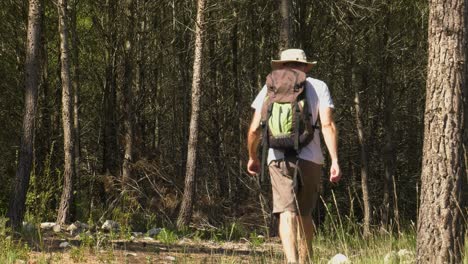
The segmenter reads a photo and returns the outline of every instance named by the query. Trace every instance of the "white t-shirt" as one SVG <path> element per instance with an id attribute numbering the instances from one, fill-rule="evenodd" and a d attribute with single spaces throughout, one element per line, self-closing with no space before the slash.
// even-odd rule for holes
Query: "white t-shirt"
<path id="1" fill-rule="evenodd" d="M 312 116 L 311 122 L 313 126 L 318 118 L 319 110 L 327 107 L 334 108 L 334 105 L 327 86 L 323 81 L 309 77 L 308 76 L 306 84 L 306 93 L 310 112 Z M 315 130 L 314 138 L 308 145 L 302 148 L 299 154 L 299 158 L 319 164 L 324 164 L 324 158 L 321 149 L 320 139 L 318 130 Z M 267 91 L 268 90 L 265 84 L 251 105 L 254 108 L 256 112 L 261 112 L 262 107 Z M 284 158 L 284 152 L 270 148 L 268 155 L 268 165 L 271 161 Z"/>

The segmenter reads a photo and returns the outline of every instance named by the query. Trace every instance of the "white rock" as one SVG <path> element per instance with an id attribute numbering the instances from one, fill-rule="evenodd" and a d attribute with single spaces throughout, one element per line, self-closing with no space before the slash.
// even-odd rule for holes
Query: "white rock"
<path id="1" fill-rule="evenodd" d="M 52 229 L 55 233 L 61 232 L 61 226 L 57 224 L 53 226 Z"/>
<path id="2" fill-rule="evenodd" d="M 166 255 L 165 260 L 174 261 L 176 260 L 176 258 L 172 256 L 167 256 Z"/>
<path id="3" fill-rule="evenodd" d="M 45 222 L 40 224 L 40 228 L 43 229 L 48 230 L 53 228 L 56 224 L 57 223 L 51 222 Z"/>
<path id="4" fill-rule="evenodd" d="M 119 224 L 117 222 L 110 220 L 106 220 L 102 226 L 101 228 L 104 230 L 109 231 L 113 230 L 114 231 L 119 229 Z"/>
<path id="5" fill-rule="evenodd" d="M 384 258 L 384 264 L 396 264 L 400 263 L 400 259 L 398 253 L 394 251 L 390 251 L 392 252 L 387 253 Z"/>
<path id="6" fill-rule="evenodd" d="M 400 261 L 400 263 L 411 263 L 415 262 L 415 257 L 413 252 L 409 250 L 405 249 L 400 249 L 402 250 L 399 250 L 397 254 L 398 254 Z"/>
<path id="7" fill-rule="evenodd" d="M 148 230 L 147 234 L 149 235 L 147 236 L 153 237 L 157 235 L 161 232 L 162 229 L 160 228 L 155 228 Z"/>
<path id="8" fill-rule="evenodd" d="M 351 263 L 349 259 L 344 255 L 340 253 L 338 254 L 337 254 L 332 258 L 328 261 L 328 264 L 347 264 Z"/>
<path id="9" fill-rule="evenodd" d="M 72 225 L 68 226 L 67 231 L 71 232 L 70 233 L 70 235 L 74 236 L 80 233 L 83 230 L 80 227 L 75 225 L 76 224 L 70 224 Z"/>
<path id="10" fill-rule="evenodd" d="M 149 241 L 154 241 L 155 239 L 151 237 L 145 237 L 142 239 Z"/>
<path id="11" fill-rule="evenodd" d="M 66 230 L 69 231 L 73 231 L 78 229 L 80 227 L 78 227 L 74 224 L 72 224 L 68 226 Z"/>
<path id="12" fill-rule="evenodd" d="M 71 245 L 67 242 L 64 242 L 60 243 L 59 247 L 62 248 L 66 248 L 70 246 Z"/>
<path id="13" fill-rule="evenodd" d="M 131 232 L 131 235 L 135 237 L 139 237 L 143 236 L 143 233 L 141 232 Z"/>
<path id="14" fill-rule="evenodd" d="M 128 252 L 127 251 L 126 256 L 130 256 L 137 257 L 137 254 L 136 253 Z"/>
<path id="15" fill-rule="evenodd" d="M 87 230 L 89 229 L 89 225 L 85 223 L 83 223 L 79 221 L 76 221 L 73 223 L 76 227 Z"/>

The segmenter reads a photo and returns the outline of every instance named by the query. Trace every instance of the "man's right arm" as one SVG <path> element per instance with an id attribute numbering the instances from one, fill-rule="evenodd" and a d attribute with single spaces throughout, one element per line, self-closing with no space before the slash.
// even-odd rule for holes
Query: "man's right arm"
<path id="1" fill-rule="evenodd" d="M 260 111 L 255 111 L 252 120 L 251 124 L 249 128 L 247 142 L 248 140 L 248 149 L 249 159 L 248 163 L 247 168 L 248 173 L 252 175 L 257 175 L 260 171 L 261 165 L 260 167 L 260 162 L 257 156 L 257 151 L 258 147 L 261 137 L 261 132 L 260 125 L 261 115 Z"/>

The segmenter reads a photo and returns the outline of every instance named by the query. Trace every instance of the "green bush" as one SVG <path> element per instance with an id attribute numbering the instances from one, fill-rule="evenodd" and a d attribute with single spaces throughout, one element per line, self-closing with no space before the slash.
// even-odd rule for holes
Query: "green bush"
<path id="1" fill-rule="evenodd" d="M 11 264 L 15 263 L 18 260 L 23 260 L 28 261 L 28 254 L 30 250 L 27 244 L 20 241 L 17 242 L 10 236 L 11 230 L 6 226 L 7 220 L 6 218 L 0 218 L 0 263 Z"/>

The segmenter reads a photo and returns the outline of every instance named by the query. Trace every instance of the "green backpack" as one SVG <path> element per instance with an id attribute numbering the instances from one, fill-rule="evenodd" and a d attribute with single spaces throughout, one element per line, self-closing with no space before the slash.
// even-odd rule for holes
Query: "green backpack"
<path id="1" fill-rule="evenodd" d="M 267 93 L 263 103 L 261 115 L 261 124 L 263 133 L 262 140 L 263 147 L 262 162 L 262 169 L 265 162 L 268 148 L 278 149 L 284 152 L 286 157 L 297 156 L 301 148 L 311 142 L 314 136 L 314 131 L 317 125 L 312 125 L 310 121 L 311 116 L 306 97 L 306 76 L 304 72 L 298 70 L 287 68 L 273 70 L 266 78 Z M 262 179 L 264 174 L 262 170 Z"/>

